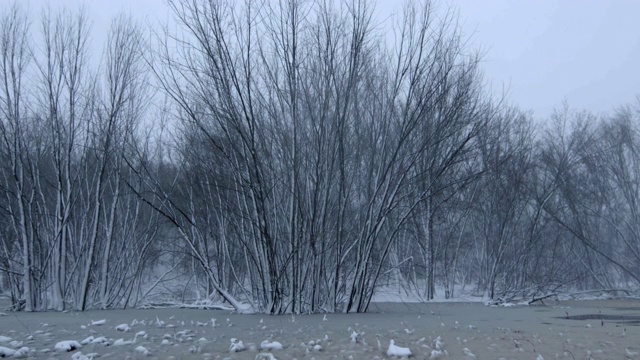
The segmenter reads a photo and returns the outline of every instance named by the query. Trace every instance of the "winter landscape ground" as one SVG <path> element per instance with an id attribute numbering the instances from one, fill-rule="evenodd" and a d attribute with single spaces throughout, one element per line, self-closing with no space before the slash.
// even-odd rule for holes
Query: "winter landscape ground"
<path id="1" fill-rule="evenodd" d="M 220 359 L 259 359 L 260 343 L 282 344 L 283 349 L 267 351 L 277 359 L 387 359 L 390 339 L 399 347 L 408 347 L 416 359 L 428 359 L 437 353 L 437 347 L 446 352 L 442 357 L 454 359 L 623 359 L 640 358 L 640 326 L 640 302 L 636 300 L 592 300 L 588 301 L 551 301 L 544 305 L 492 307 L 476 302 L 440 303 L 374 303 L 368 314 L 323 314 L 288 316 L 242 315 L 220 310 L 186 309 L 139 309 L 102 311 L 29 313 L 21 312 L 4 312 L 0 317 L 0 346 L 13 349 L 29 347 L 28 358 L 85 359 L 77 353 L 95 354 L 95 358 Z M 57 343 L 68 340 L 88 343 L 73 351 L 55 350 Z M 230 352 L 232 338 L 242 341 L 246 351 Z M 121 324 L 126 324 L 124 331 L 115 330 Z M 109 347 L 100 342 L 108 340 Z"/>

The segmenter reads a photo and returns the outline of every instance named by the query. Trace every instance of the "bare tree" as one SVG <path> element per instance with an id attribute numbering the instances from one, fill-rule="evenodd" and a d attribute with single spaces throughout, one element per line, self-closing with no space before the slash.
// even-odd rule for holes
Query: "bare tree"
<path id="1" fill-rule="evenodd" d="M 121 15 L 113 20 L 105 52 L 104 89 L 102 93 L 104 98 L 98 106 L 96 121 L 93 125 L 93 131 L 96 135 L 95 142 L 96 170 L 94 195 L 95 215 L 93 219 L 90 252 L 87 258 L 83 282 L 84 292 L 82 299 L 81 308 L 85 308 L 90 275 L 98 236 L 98 224 L 103 221 L 105 230 L 99 282 L 100 286 L 99 295 L 102 309 L 108 306 L 109 274 L 111 269 L 109 267 L 115 233 L 116 221 L 121 197 L 122 159 L 128 149 L 135 141 L 135 131 L 141 119 L 148 97 L 146 89 L 145 64 L 142 57 L 145 46 L 140 28 L 132 20 Z M 104 190 L 106 185 L 110 185 L 112 203 L 107 207 L 102 204 L 102 200 L 105 196 Z M 139 213 L 138 205 L 134 205 L 135 213 Z M 104 213 L 104 220 L 100 217 Z"/>
<path id="2" fill-rule="evenodd" d="M 531 197 L 529 179 L 536 176 L 534 162 L 533 142 L 534 136 L 530 121 L 527 116 L 514 109 L 508 109 L 499 116 L 479 139 L 479 143 L 484 170 L 480 185 L 484 190 L 480 193 L 475 206 L 477 210 L 474 233 L 479 235 L 474 244 L 478 249 L 481 270 L 478 277 L 479 288 L 493 300 L 498 294 L 504 298 L 504 293 L 515 288 L 522 290 L 518 278 L 522 271 L 537 271 L 526 266 L 526 260 L 534 256 L 529 252 L 537 238 L 530 238 L 528 231 L 531 227 L 530 221 L 536 220 L 531 215 Z"/>
<path id="3" fill-rule="evenodd" d="M 575 269 L 584 269 L 586 276 L 578 278 L 579 284 L 585 284 L 589 287 L 611 288 L 615 282 L 612 276 L 612 266 L 632 275 L 633 273 L 622 261 L 611 242 L 600 240 L 611 237 L 607 216 L 610 200 L 617 192 L 609 185 L 613 175 L 605 170 L 609 167 L 599 128 L 602 124 L 590 113 L 573 111 L 566 106 L 561 110 L 556 112 L 553 130 L 549 132 L 549 139 L 542 153 L 542 161 L 546 170 L 552 177 L 557 189 L 554 193 L 554 201 L 547 202 L 544 207 L 545 211 L 561 229 L 567 233 L 567 238 L 574 240 L 578 246 L 571 249 L 573 257 L 576 261 Z"/>
<path id="4" fill-rule="evenodd" d="M 418 206 L 456 182 L 454 169 L 468 156 L 472 141 L 487 118 L 477 116 L 483 108 L 476 59 L 465 55 L 451 16 L 437 22 L 430 3 L 421 9 L 407 8 L 396 53 L 392 54 L 375 34 L 371 7 L 364 1 L 347 2 L 341 15 L 332 5 L 294 1 L 261 7 L 255 1 L 236 6 L 221 1 L 169 3 L 188 36 L 180 39 L 165 33 L 155 70 L 159 82 L 177 107 L 176 114 L 186 134 L 184 149 L 208 142 L 211 153 L 226 171 L 188 150 L 179 160 L 181 173 L 164 190 L 156 181 L 154 197 L 144 200 L 154 205 L 176 225 L 215 290 L 236 307 L 241 306 L 228 290 L 232 286 L 212 271 L 209 249 L 229 245 L 243 249 L 241 257 L 226 255 L 230 270 L 241 287 L 250 280 L 255 308 L 272 313 L 328 310 L 366 311 L 379 279 L 387 267 L 387 259 L 403 225 L 416 213 Z M 209 238 L 211 218 L 198 216 L 200 207 L 220 212 L 216 225 L 223 223 L 236 230 Z M 417 166 L 429 153 L 437 154 L 429 168 L 432 178 L 422 187 L 414 186 L 424 179 L 425 171 Z M 195 201 L 199 195 L 219 204 L 217 209 Z M 198 174 L 199 182 L 180 183 L 186 174 Z M 240 267 L 245 267 L 247 279 L 237 276 Z M 179 46 L 177 55 L 168 49 Z"/>
<path id="5" fill-rule="evenodd" d="M 19 242 L 19 247 L 10 244 L 11 240 L 3 241 L 5 263 L 10 267 L 4 271 L 9 274 L 19 274 L 21 278 L 21 286 L 14 282 L 14 302 L 24 299 L 24 310 L 29 311 L 37 310 L 39 306 L 35 279 L 33 259 L 34 243 L 34 229 L 29 225 L 36 196 L 32 178 L 34 163 L 31 138 L 28 134 L 32 126 L 27 109 L 26 75 L 31 58 L 31 50 L 29 46 L 29 22 L 27 16 L 15 3 L 0 20 L 0 54 L 3 58 L 0 62 L 0 73 L 2 84 L 0 92 L 0 107 L 2 114 L 0 121 L 0 133 L 2 140 L 3 170 L 3 188 L 6 199 L 6 209 L 11 219 L 11 229 L 10 237 Z M 20 261 L 16 260 L 20 248 Z M 17 264 L 22 266 L 18 271 Z"/>
<path id="6" fill-rule="evenodd" d="M 80 173 L 76 167 L 77 161 L 81 157 L 85 149 L 81 146 L 86 140 L 88 127 L 87 122 L 93 111 L 93 92 L 91 74 L 88 68 L 88 20 L 84 11 L 74 15 L 65 11 L 55 15 L 46 11 L 42 16 L 42 29 L 43 45 L 37 63 L 40 84 L 39 99 L 44 121 L 50 135 L 52 176 L 45 184 L 51 184 L 50 188 L 40 187 L 40 197 L 45 203 L 52 202 L 52 206 L 45 205 L 51 220 L 48 229 L 49 245 L 52 252 L 50 265 L 53 279 L 53 308 L 63 311 L 69 278 L 67 256 L 70 246 L 81 246 L 74 242 L 72 220 L 76 192 L 80 179 Z M 48 194 L 55 194 L 52 200 Z"/>

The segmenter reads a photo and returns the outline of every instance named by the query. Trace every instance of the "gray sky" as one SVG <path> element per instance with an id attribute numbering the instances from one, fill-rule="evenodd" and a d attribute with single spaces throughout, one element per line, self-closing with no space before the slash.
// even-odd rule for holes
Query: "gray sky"
<path id="1" fill-rule="evenodd" d="M 572 107 L 597 112 L 606 112 L 619 105 L 633 102 L 640 93 L 640 44 L 640 0 L 444 0 L 441 6 L 449 2 L 458 8 L 464 33 L 472 38 L 471 47 L 483 49 L 485 78 L 499 95 L 506 88 L 511 102 L 526 110 L 533 110 L 536 118 L 543 119 L 566 99 Z M 101 43 L 112 16 L 121 11 L 130 12 L 138 19 L 151 22 L 164 21 L 169 15 L 163 0 L 19 0 L 20 3 L 28 4 L 30 12 L 35 15 L 43 4 L 51 4 L 52 8 L 64 6 L 74 9 L 81 4 L 86 4 L 93 23 L 93 36 L 97 43 Z M 378 15 L 387 16 L 402 2 L 394 0 L 378 0 Z M 2 10 L 12 0 L 0 0 Z"/>
<path id="2" fill-rule="evenodd" d="M 487 51 L 484 66 L 487 78 L 499 91 L 505 84 L 514 103 L 526 109 L 533 109 L 536 115 L 546 116 L 566 98 L 572 107 L 588 109 L 597 112 L 606 112 L 619 105 L 634 102 L 640 91 L 640 0 L 451 0 L 460 7 L 461 19 L 467 32 L 473 33 L 474 44 L 482 44 Z"/>

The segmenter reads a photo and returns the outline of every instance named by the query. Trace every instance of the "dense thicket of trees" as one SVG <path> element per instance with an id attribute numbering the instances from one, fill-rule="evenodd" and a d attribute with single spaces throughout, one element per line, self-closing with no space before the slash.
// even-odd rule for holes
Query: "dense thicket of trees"
<path id="1" fill-rule="evenodd" d="M 613 289 L 640 283 L 640 102 L 600 117 L 563 107 L 541 125 L 527 113 L 489 96 L 483 81 L 479 55 L 468 49 L 452 12 L 429 1 L 410 3 L 387 26 L 375 23 L 370 2 L 274 1 L 169 0 L 178 29 L 155 32 L 149 41 L 142 27 L 123 15 L 114 19 L 100 58 L 91 55 L 89 22 L 83 12 L 46 13 L 35 22 L 17 5 L 1 16 L 0 28 L 0 290 L 9 296 L 15 309 L 27 310 L 132 307 L 156 294 L 188 300 L 223 300 L 240 311 L 248 308 L 269 313 L 294 313 L 326 311 L 365 312 L 381 285 L 432 299 L 439 288 L 450 298 L 463 286 L 490 297 L 534 296 L 561 289 Z"/>

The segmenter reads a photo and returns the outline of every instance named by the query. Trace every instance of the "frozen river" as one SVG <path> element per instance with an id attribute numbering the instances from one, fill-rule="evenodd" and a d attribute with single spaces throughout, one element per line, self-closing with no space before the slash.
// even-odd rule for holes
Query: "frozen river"
<path id="1" fill-rule="evenodd" d="M 4 312 L 0 319 L 0 346 L 13 349 L 29 347 L 29 358 L 71 359 L 73 353 L 96 354 L 95 358 L 220 359 L 255 359 L 262 341 L 282 343 L 284 349 L 270 351 L 276 359 L 384 359 L 391 339 L 399 346 L 408 347 L 416 359 L 428 359 L 436 348 L 435 341 L 440 336 L 441 348 L 452 359 L 465 359 L 464 347 L 481 359 L 536 359 L 539 354 L 545 359 L 610 359 L 640 358 L 640 325 L 640 301 L 595 301 L 547 302 L 546 306 L 489 307 L 478 303 L 373 304 L 367 314 L 328 314 L 288 316 L 240 315 L 218 310 L 166 309 L 92 311 L 60 313 L 20 313 Z M 55 351 L 56 343 L 66 340 L 82 341 L 90 337 L 97 338 L 104 337 L 111 345 L 89 343 L 72 352 Z M 229 352 L 232 337 L 242 341 L 248 350 L 236 353 Z M 129 331 L 117 331 L 116 326 L 127 323 Z M 146 356 L 141 351 L 140 345 L 149 352 Z M 116 347 L 116 342 L 125 344 Z"/>

